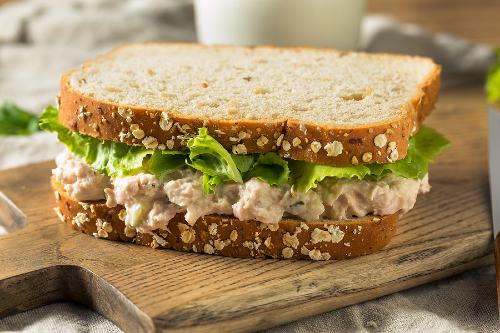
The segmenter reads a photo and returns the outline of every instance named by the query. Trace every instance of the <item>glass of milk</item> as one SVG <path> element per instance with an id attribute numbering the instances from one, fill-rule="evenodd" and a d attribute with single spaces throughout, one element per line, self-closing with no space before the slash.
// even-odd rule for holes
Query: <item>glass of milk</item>
<path id="1" fill-rule="evenodd" d="M 364 11 L 366 0 L 195 0 L 195 12 L 197 33 L 199 42 L 207 44 L 266 45 L 291 45 L 300 46 L 331 47 L 339 49 L 357 49 L 361 22 Z"/>

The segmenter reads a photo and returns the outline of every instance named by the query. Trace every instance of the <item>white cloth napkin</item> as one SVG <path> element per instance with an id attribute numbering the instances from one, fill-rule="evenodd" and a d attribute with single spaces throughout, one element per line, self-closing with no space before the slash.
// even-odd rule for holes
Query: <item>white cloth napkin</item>
<path id="1" fill-rule="evenodd" d="M 46 104 L 53 103 L 58 90 L 58 79 L 62 72 L 122 42 L 140 40 L 174 40 L 195 41 L 192 4 L 190 0 L 161 0 L 149 1 L 93 0 L 89 1 L 67 0 L 33 0 L 9 4 L 0 8 L 0 100 L 10 100 L 38 114 Z M 494 273 L 491 267 L 470 272 L 456 277 L 391 295 L 268 330 L 268 332 L 350 332 L 494 332 L 498 332 Z M 443 65 L 445 82 L 453 82 L 457 80 L 482 78 L 495 57 L 491 47 L 472 44 L 460 38 L 443 34 L 433 35 L 418 26 L 400 23 L 384 16 L 367 16 L 363 22 L 361 48 L 370 52 L 391 52 L 428 55 Z M 0 319 L 0 331 L 45 332 L 121 332 L 118 328 L 100 315 L 77 305 L 60 303 Z M 62 147 L 52 134 L 38 133 L 30 137 L 0 137 L 0 169 L 17 166 L 53 158 Z"/>

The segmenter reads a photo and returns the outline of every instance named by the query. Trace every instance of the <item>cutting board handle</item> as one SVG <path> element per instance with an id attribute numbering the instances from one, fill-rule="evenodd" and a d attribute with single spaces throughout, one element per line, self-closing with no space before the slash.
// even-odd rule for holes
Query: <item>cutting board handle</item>
<path id="1" fill-rule="evenodd" d="M 48 267 L 5 278 L 0 278 L 0 318 L 9 315 L 29 310 L 48 304 L 56 302 L 70 302 L 81 304 L 98 312 L 118 325 L 126 332 L 155 332 L 156 328 L 151 318 L 136 306 L 123 294 L 102 278 L 85 268 L 75 265 L 53 265 Z"/>

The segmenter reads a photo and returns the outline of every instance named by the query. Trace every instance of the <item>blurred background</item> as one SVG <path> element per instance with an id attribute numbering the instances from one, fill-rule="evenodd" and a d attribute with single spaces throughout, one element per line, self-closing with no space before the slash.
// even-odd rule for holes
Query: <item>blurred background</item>
<path id="1" fill-rule="evenodd" d="M 487 43 L 500 45 L 500 34 L 498 34 L 500 5 L 498 0 L 368 0 L 367 5 L 367 13 L 389 15 L 401 21 L 421 25 L 434 32 L 444 32 L 459 35 L 472 41 L 480 43 Z M 127 1 L 91 1 L 80 1 L 78 2 L 101 3 L 118 3 Z M 0 0 L 0 4 L 4 4 L 10 2 L 19 2 L 19 0 Z M 74 1 L 53 1 L 57 3 L 66 2 L 70 2 L 79 3 Z M 165 1 L 174 3 L 179 1 Z M 186 3 L 190 3 L 190 1 L 180 1 Z M 51 0 L 43 1 L 44 2 L 51 2 Z M 136 1 L 140 3 L 144 1 Z"/>
<path id="2" fill-rule="evenodd" d="M 485 43 L 489 44 L 500 45 L 500 35 L 498 32 L 500 25 L 498 16 L 500 12 L 500 2 L 496 0 L 386 0 L 375 0 L 373 1 L 368 1 L 368 13 L 377 13 L 391 16 L 401 21 L 413 23 L 420 25 L 435 33 L 444 32 L 461 36 L 477 43 Z"/>
<path id="3" fill-rule="evenodd" d="M 496 58 L 495 49 L 500 46 L 500 0 L 148 0 L 0 0 L 0 169 L 51 159 L 62 148 L 53 135 L 37 131 L 36 117 L 47 104 L 54 104 L 58 92 L 60 75 L 65 71 L 124 42 L 152 40 L 156 41 L 213 42 L 316 45 L 375 52 L 391 52 L 430 56 L 443 66 L 443 93 L 461 86 L 473 84 L 480 98 L 486 73 Z M 467 321 L 472 331 L 492 331 L 497 320 L 494 295 L 495 281 L 493 270 L 489 269 L 416 289 L 345 309 L 332 314 L 333 322 L 348 318 L 357 323 L 365 312 L 371 312 L 370 307 L 384 310 L 387 318 L 394 313 L 394 326 L 415 325 L 415 318 L 432 318 L 441 331 L 460 331 L 450 323 Z M 94 313 L 73 305 L 55 305 L 44 310 L 35 310 L 0 323 L 0 330 L 10 328 L 14 321 L 19 329 L 35 321 L 51 323 L 63 331 L 89 331 L 90 326 L 118 332 L 117 328 Z M 437 308 L 449 309 L 449 319 L 436 318 L 433 312 Z M 406 304 L 411 311 L 407 316 L 399 312 L 398 304 Z M 305 320 L 298 326 L 311 327 Z M 9 131 L 12 124 L 19 127 Z M 455 295 L 452 300 L 446 295 Z"/>

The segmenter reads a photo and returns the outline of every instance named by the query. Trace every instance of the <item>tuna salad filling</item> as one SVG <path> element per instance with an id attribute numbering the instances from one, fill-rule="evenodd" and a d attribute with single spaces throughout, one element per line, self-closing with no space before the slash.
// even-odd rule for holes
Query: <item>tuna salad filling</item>
<path id="1" fill-rule="evenodd" d="M 105 200 L 108 207 L 125 206 L 126 213 L 125 224 L 142 232 L 150 232 L 156 229 L 165 229 L 172 218 L 178 213 L 184 213 L 186 221 L 192 225 L 201 217 L 211 214 L 234 216 L 240 220 L 255 220 L 265 223 L 277 223 L 286 217 L 297 218 L 306 221 L 316 221 L 322 219 L 346 219 L 370 215 L 389 215 L 397 212 L 404 213 L 413 208 L 418 194 L 428 192 L 430 188 L 427 175 L 422 179 L 408 179 L 390 173 L 379 179 L 365 180 L 330 178 L 322 180 L 317 187 L 306 192 L 297 192 L 288 184 L 273 186 L 256 178 L 252 178 L 241 184 L 231 183 L 218 186 L 213 193 L 208 193 L 203 190 L 202 180 L 203 176 L 200 172 L 189 168 L 182 168 L 171 174 L 161 181 L 152 174 L 142 173 L 128 176 L 111 178 L 94 171 L 89 165 L 76 159 L 69 151 L 60 154 L 56 159 L 57 166 L 53 171 L 53 176 L 71 196 L 80 201 L 97 200 Z"/>
<path id="2" fill-rule="evenodd" d="M 156 138 L 147 135 L 140 145 L 131 146 L 120 142 L 108 141 L 81 134 L 64 127 L 58 119 L 58 109 L 48 106 L 40 118 L 40 128 L 57 134 L 58 138 L 68 149 L 56 158 L 57 167 L 53 171 L 53 176 L 66 192 L 78 201 L 106 200 L 108 207 L 120 205 L 126 208 L 126 225 L 144 232 L 166 227 L 169 221 L 178 213 L 182 213 L 188 223 L 194 224 L 200 217 L 211 214 L 233 216 L 243 221 L 254 220 L 271 224 L 288 217 L 310 221 L 325 219 L 346 219 L 370 215 L 385 215 L 408 212 L 414 205 L 418 194 L 429 191 L 428 176 L 428 166 L 450 143 L 434 129 L 421 127 L 417 133 L 409 138 L 406 156 L 400 160 L 396 141 L 389 141 L 383 133 L 383 139 L 378 140 L 377 147 L 386 150 L 389 156 L 386 164 L 368 163 L 364 164 L 357 161 L 371 160 L 360 156 L 350 165 L 324 165 L 289 159 L 286 152 L 271 152 L 259 154 L 247 154 L 244 144 L 235 144 L 230 152 L 210 135 L 207 128 L 199 128 L 197 133 L 188 133 L 176 138 L 184 148 L 180 150 L 169 150 L 173 145 L 159 144 Z M 324 142 L 316 142 L 316 150 L 336 147 L 335 152 L 330 149 L 328 153 L 342 153 L 351 148 Z M 283 136 L 275 132 L 277 148 L 281 145 Z M 138 124 L 133 124 L 137 132 L 143 133 Z M 365 156 L 378 153 L 374 151 L 361 154 Z"/>

